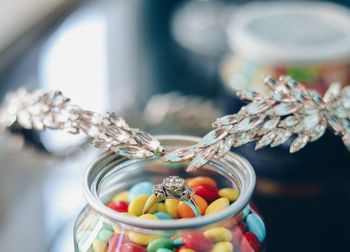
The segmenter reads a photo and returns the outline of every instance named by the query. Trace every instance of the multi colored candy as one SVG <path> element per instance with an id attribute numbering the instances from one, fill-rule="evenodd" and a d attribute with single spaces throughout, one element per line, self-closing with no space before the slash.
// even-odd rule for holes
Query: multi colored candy
<path id="1" fill-rule="evenodd" d="M 199 230 L 177 231 L 168 231 L 160 234 L 151 230 L 143 232 L 139 230 L 126 229 L 108 222 L 101 217 L 97 217 L 91 220 L 86 229 L 77 235 L 77 240 L 80 251 L 95 252 L 113 252 L 117 251 L 126 252 L 220 252 L 247 251 L 256 252 L 260 251 L 266 235 L 265 226 L 259 214 L 248 205 L 242 212 L 219 223 L 214 224 Z M 153 183 L 145 181 L 134 185 L 127 191 L 123 191 L 114 196 L 107 206 L 113 210 L 142 220 L 163 221 L 171 221 L 175 219 L 197 218 L 189 205 L 177 199 L 168 199 L 153 206 L 148 214 L 143 214 L 143 208 L 152 191 Z M 207 177 L 195 177 L 187 180 L 187 185 L 191 186 L 195 192 L 194 197 L 201 215 L 210 215 L 218 213 L 233 204 L 239 197 L 239 192 L 234 188 L 219 188 L 217 183 L 214 179 Z"/>

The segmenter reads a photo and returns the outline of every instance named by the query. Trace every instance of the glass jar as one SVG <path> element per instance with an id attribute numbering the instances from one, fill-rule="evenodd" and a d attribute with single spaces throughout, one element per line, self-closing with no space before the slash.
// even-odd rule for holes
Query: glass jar
<path id="1" fill-rule="evenodd" d="M 84 193 L 87 204 L 80 214 L 76 222 L 74 232 L 75 252 L 128 251 L 211 251 L 259 251 L 263 250 L 265 235 L 265 226 L 256 208 L 249 202 L 255 186 L 255 174 L 251 165 L 243 158 L 231 152 L 219 160 L 214 160 L 193 174 L 185 172 L 186 163 L 166 163 L 156 158 L 144 160 L 129 160 L 110 152 L 105 152 L 88 168 L 84 181 Z M 171 175 L 175 175 L 184 178 L 189 178 L 195 176 L 209 176 L 215 179 L 221 187 L 233 187 L 239 191 L 238 199 L 224 210 L 211 215 L 196 218 L 164 220 L 150 220 L 137 218 L 120 213 L 108 208 L 106 204 L 119 192 L 125 191 L 138 182 L 148 180 L 157 183 L 161 182 L 164 178 Z M 198 142 L 198 138 L 183 136 L 163 136 L 158 138 L 164 146 L 170 149 L 192 145 Z M 222 227 L 215 231 L 229 230 L 230 235 L 219 234 L 209 245 L 200 240 L 204 232 L 215 227 Z M 172 239 L 172 244 L 164 245 L 163 250 L 157 244 L 151 248 L 149 243 L 161 237 Z M 191 246 L 193 250 L 185 250 Z M 187 240 L 182 238 L 187 234 Z"/>
<path id="2" fill-rule="evenodd" d="M 268 88 L 262 84 L 263 77 L 270 75 L 276 78 L 282 75 L 289 75 L 294 79 L 301 82 L 309 88 L 316 90 L 323 95 L 331 83 L 337 81 L 347 86 L 350 81 L 350 25 L 350 11 L 342 6 L 331 3 L 315 1 L 304 2 L 300 1 L 272 1 L 267 3 L 261 2 L 249 3 L 240 7 L 237 11 L 233 12 L 230 24 L 227 27 L 230 47 L 233 52 L 228 55 L 223 62 L 221 70 L 221 76 L 229 90 L 253 90 L 261 92 L 269 92 Z"/>

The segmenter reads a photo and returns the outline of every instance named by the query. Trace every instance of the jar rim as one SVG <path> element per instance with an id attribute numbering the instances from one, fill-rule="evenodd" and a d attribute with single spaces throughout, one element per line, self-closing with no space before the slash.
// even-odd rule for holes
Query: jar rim
<path id="1" fill-rule="evenodd" d="M 210 163 L 220 162 L 226 164 L 225 161 L 235 165 L 236 170 L 232 169 L 232 175 L 239 170 L 242 174 L 238 175 L 241 176 L 240 194 L 237 200 L 228 207 L 217 213 L 206 216 L 201 216 L 197 218 L 193 218 L 177 220 L 164 220 L 155 222 L 151 220 L 142 220 L 124 215 L 109 208 L 101 201 L 97 194 L 96 175 L 96 170 L 109 163 L 112 159 L 123 158 L 123 162 L 141 162 L 146 160 L 129 160 L 119 156 L 111 152 L 104 152 L 95 160 L 94 160 L 85 173 L 83 184 L 83 193 L 88 205 L 101 216 L 112 222 L 116 222 L 122 225 L 143 229 L 160 230 L 187 229 L 204 226 L 224 220 L 239 213 L 248 204 L 255 187 L 256 177 L 252 166 L 246 159 L 237 154 L 231 152 L 226 154 L 224 157 L 219 160 L 210 161 Z M 201 139 L 197 137 L 180 135 L 160 135 L 156 138 L 161 142 L 170 141 L 184 141 L 190 144 L 195 144 Z M 145 159 L 149 161 L 153 159 Z"/>

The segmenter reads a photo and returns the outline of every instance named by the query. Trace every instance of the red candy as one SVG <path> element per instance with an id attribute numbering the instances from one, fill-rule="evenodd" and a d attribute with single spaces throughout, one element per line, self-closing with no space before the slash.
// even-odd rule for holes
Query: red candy
<path id="1" fill-rule="evenodd" d="M 108 207 L 116 211 L 121 212 L 128 212 L 128 203 L 123 201 L 115 201 L 117 202 L 112 202 L 108 204 Z"/>
<path id="2" fill-rule="evenodd" d="M 260 243 L 257 237 L 252 232 L 248 232 L 244 234 L 241 241 L 241 252 L 258 252 L 260 249 Z"/>
<path id="3" fill-rule="evenodd" d="M 108 251 L 106 252 L 113 252 L 117 251 L 118 244 L 119 244 L 119 248 L 123 242 L 124 243 L 128 240 L 126 236 L 119 234 L 112 234 L 109 240 Z"/>
<path id="4" fill-rule="evenodd" d="M 140 245 L 132 243 L 124 243 L 121 247 L 119 251 L 122 252 L 146 252 L 146 248 Z M 113 251 L 114 252 L 117 250 Z"/>
<path id="5" fill-rule="evenodd" d="M 184 243 L 186 246 L 187 247 L 194 250 L 198 252 L 206 251 L 210 251 L 212 249 L 213 245 L 213 241 L 210 239 L 206 237 L 201 233 L 194 233 L 190 234 L 187 234 L 183 236 Z"/>
<path id="6" fill-rule="evenodd" d="M 240 222 L 238 225 L 233 228 L 231 232 L 232 232 L 233 237 L 232 241 L 235 246 L 239 246 L 239 245 L 241 242 L 242 237 L 247 227 L 245 223 L 244 222 Z"/>
<path id="7" fill-rule="evenodd" d="M 209 185 L 203 184 L 204 185 L 197 186 L 193 188 L 195 192 L 195 194 L 200 196 L 205 199 L 208 203 L 209 204 L 215 200 L 219 198 L 218 189 L 213 187 Z"/>

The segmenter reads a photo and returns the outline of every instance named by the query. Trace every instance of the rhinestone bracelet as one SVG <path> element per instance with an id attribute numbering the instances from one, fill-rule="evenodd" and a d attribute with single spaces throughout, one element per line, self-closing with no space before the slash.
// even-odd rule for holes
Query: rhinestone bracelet
<path id="1" fill-rule="evenodd" d="M 0 127 L 5 130 L 14 127 L 20 127 L 42 131 L 47 128 L 64 130 L 72 134 L 77 134 L 81 132 L 92 138 L 92 144 L 97 148 L 106 148 L 118 154 L 132 159 L 158 156 L 166 161 L 177 162 L 192 160 L 186 170 L 193 171 L 203 166 L 214 158 L 219 158 L 223 156 L 233 147 L 238 147 L 251 142 L 256 142 L 256 150 L 269 145 L 274 147 L 286 142 L 290 137 L 296 136 L 290 147 L 290 152 L 293 153 L 300 150 L 309 142 L 315 141 L 321 137 L 328 128 L 341 137 L 350 152 L 350 86 L 343 87 L 338 83 L 333 83 L 322 98 L 315 90 L 307 90 L 303 85 L 288 77 L 280 77 L 278 81 L 268 76 L 263 82 L 271 89 L 268 94 L 264 95 L 251 91 L 241 91 L 236 94 L 242 99 L 250 101 L 248 105 L 242 107 L 238 113 L 218 118 L 212 125 L 215 129 L 207 134 L 195 145 L 170 151 L 166 151 L 157 139 L 151 135 L 139 129 L 130 127 L 121 116 L 109 112 L 101 114 L 85 110 L 74 104 L 59 91 L 45 92 L 39 90 L 31 92 L 22 88 L 7 95 L 3 104 L 0 109 Z"/>

